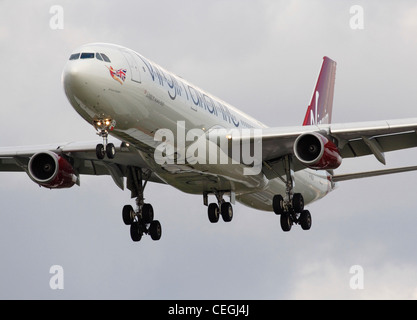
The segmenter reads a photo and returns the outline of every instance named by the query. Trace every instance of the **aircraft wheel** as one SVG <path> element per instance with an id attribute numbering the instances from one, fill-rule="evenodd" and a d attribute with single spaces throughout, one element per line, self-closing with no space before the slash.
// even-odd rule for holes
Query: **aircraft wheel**
<path id="1" fill-rule="evenodd" d="M 219 220 L 219 208 L 217 204 L 215 203 L 210 203 L 208 207 L 208 217 L 210 222 L 213 223 L 217 223 Z"/>
<path id="2" fill-rule="evenodd" d="M 96 153 L 97 159 L 101 160 L 104 159 L 105 155 L 105 151 L 104 146 L 103 144 L 98 144 L 96 147 Z"/>
<path id="3" fill-rule="evenodd" d="M 291 217 L 289 213 L 282 213 L 280 219 L 281 227 L 284 232 L 289 232 L 291 230 L 292 226 L 292 221 Z"/>
<path id="4" fill-rule="evenodd" d="M 225 202 L 221 204 L 221 213 L 222 217 L 225 222 L 229 222 L 232 221 L 233 217 L 233 208 L 230 202 Z"/>
<path id="5" fill-rule="evenodd" d="M 134 219 L 134 211 L 133 207 L 129 205 L 125 205 L 123 208 L 122 215 L 123 221 L 126 225 L 130 225 L 134 222 L 133 217 Z"/>
<path id="6" fill-rule="evenodd" d="M 107 143 L 106 150 L 106 154 L 109 159 L 114 159 L 114 158 L 116 154 L 116 149 L 113 143 L 109 143 L 108 145 Z"/>
<path id="7" fill-rule="evenodd" d="M 155 220 L 151 222 L 149 229 L 149 233 L 152 239 L 152 240 L 156 241 L 160 240 L 162 234 L 162 230 L 160 222 L 157 220 Z"/>
<path id="8" fill-rule="evenodd" d="M 280 215 L 284 213 L 284 200 L 282 196 L 280 195 L 275 195 L 273 198 L 273 209 L 275 213 L 275 214 Z"/>
<path id="9" fill-rule="evenodd" d="M 143 233 L 142 225 L 138 222 L 133 222 L 130 227 L 130 232 L 131 238 L 134 242 L 138 242 L 141 240 Z"/>
<path id="10" fill-rule="evenodd" d="M 154 218 L 154 213 L 153 208 L 151 204 L 144 204 L 142 208 L 142 215 L 143 223 L 147 224 L 152 222 Z"/>
<path id="11" fill-rule="evenodd" d="M 302 212 L 304 209 L 304 200 L 302 194 L 298 193 L 295 193 L 293 196 L 292 203 L 294 212 L 297 213 L 302 213 Z"/>
<path id="12" fill-rule="evenodd" d="M 300 224 L 303 230 L 310 230 L 312 224 L 312 220 L 310 212 L 307 210 L 303 210 L 301 214 L 299 220 L 300 220 Z"/>

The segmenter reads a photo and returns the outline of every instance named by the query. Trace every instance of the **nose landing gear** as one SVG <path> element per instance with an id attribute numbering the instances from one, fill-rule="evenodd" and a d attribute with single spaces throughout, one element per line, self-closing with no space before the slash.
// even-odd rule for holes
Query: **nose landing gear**
<path id="1" fill-rule="evenodd" d="M 106 154 L 109 159 L 114 159 L 116 153 L 116 149 L 113 143 L 108 143 L 108 139 L 109 131 L 112 131 L 116 125 L 116 121 L 109 118 L 100 118 L 93 121 L 94 126 L 97 131 L 97 135 L 103 138 L 103 144 L 98 144 L 96 147 L 96 155 L 99 160 L 105 159 Z"/>

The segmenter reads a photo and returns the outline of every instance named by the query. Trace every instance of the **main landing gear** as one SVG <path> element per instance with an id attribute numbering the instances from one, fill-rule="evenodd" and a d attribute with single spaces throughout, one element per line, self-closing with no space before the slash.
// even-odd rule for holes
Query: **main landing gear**
<path id="1" fill-rule="evenodd" d="M 108 139 L 109 131 L 113 130 L 116 124 L 115 120 L 108 118 L 102 119 L 96 119 L 92 122 L 94 126 L 97 131 L 97 135 L 103 138 L 103 144 L 98 144 L 96 147 L 96 155 L 99 160 L 105 159 L 106 154 L 109 159 L 113 159 L 116 154 L 116 149 L 113 143 L 108 143 Z"/>
<path id="2" fill-rule="evenodd" d="M 208 218 L 211 223 L 218 223 L 220 215 L 221 215 L 224 222 L 231 222 L 233 218 L 233 208 L 231 202 L 226 202 L 223 198 L 225 192 L 217 191 L 213 193 L 217 199 L 217 203 L 212 203 L 208 204 L 208 198 L 208 193 L 204 193 L 203 197 L 204 199 L 204 203 L 206 206 L 208 205 Z"/>
<path id="3" fill-rule="evenodd" d="M 299 224 L 303 230 L 310 230 L 312 223 L 312 218 L 310 213 L 308 210 L 304 210 L 304 201 L 302 195 L 296 192 L 292 197 L 292 202 L 284 201 L 284 198 L 280 195 L 275 195 L 273 199 L 273 209 L 276 214 L 280 215 L 280 219 L 281 227 L 284 232 L 289 232 L 291 229 L 293 224 Z"/>
<path id="4" fill-rule="evenodd" d="M 293 193 L 294 187 L 294 181 L 291 172 L 291 159 L 289 155 L 284 158 L 284 165 L 286 176 L 286 180 L 282 179 L 286 185 L 286 193 L 285 198 L 281 195 L 275 195 L 273 198 L 273 209 L 276 214 L 280 216 L 280 221 L 281 227 L 284 232 L 289 232 L 291 229 L 293 224 L 299 224 L 303 230 L 310 230 L 312 223 L 312 218 L 310 213 L 308 210 L 304 210 L 304 199 L 301 193 Z"/>
<path id="5" fill-rule="evenodd" d="M 129 178 L 133 184 L 131 189 L 133 194 L 136 194 L 136 200 L 137 210 L 134 210 L 131 205 L 124 205 L 122 212 L 122 218 L 124 223 L 130 226 L 130 233 L 131 239 L 135 242 L 139 242 L 144 234 L 149 235 L 155 241 L 160 240 L 162 233 L 161 223 L 157 220 L 154 220 L 154 213 L 152 205 L 144 202 L 144 190 L 150 177 L 150 172 L 144 174 L 141 169 L 130 168 Z"/>

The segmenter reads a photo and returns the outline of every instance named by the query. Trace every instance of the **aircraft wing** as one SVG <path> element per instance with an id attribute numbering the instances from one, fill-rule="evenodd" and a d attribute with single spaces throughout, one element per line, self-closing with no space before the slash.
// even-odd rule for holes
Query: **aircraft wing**
<path id="1" fill-rule="evenodd" d="M 342 158 L 351 158 L 369 155 L 374 155 L 381 163 L 386 164 L 384 152 L 387 152 L 410 148 L 417 147 L 417 118 L 412 118 L 408 119 L 366 122 L 338 124 L 331 124 L 304 126 L 283 128 L 271 128 L 263 129 L 261 138 L 262 140 L 262 151 L 263 171 L 269 179 L 282 174 L 282 158 L 287 155 L 294 155 L 294 143 L 299 136 L 309 133 L 317 133 L 331 138 L 335 140 Z M 293 156 L 294 172 L 306 168 Z"/>
<path id="2" fill-rule="evenodd" d="M 259 136 L 240 137 L 241 143 L 248 142 L 252 144 L 255 137 L 262 142 L 262 171 L 269 180 L 285 174 L 283 158 L 288 155 L 292 156 L 293 171 L 297 171 L 307 168 L 294 155 L 294 143 L 302 134 L 317 133 L 335 139 L 342 159 L 370 155 L 374 155 L 380 162 L 385 164 L 385 152 L 417 147 L 417 118 L 382 121 L 337 124 L 329 124 L 262 129 Z M 95 153 L 96 142 L 68 143 L 27 147 L 0 148 L 0 171 L 21 172 L 28 172 L 28 164 L 32 156 L 40 152 L 50 151 L 59 154 L 64 154 L 72 159 L 74 168 L 79 175 L 110 175 L 119 188 L 124 189 L 124 178 L 127 177 L 129 190 L 129 168 L 139 168 L 149 172 L 150 169 L 137 149 L 120 142 L 114 142 L 117 149 L 117 155 L 115 159 L 98 160 Z M 416 167 L 408 167 L 396 171 L 392 169 L 367 173 L 358 173 L 335 177 L 335 182 L 371 176 L 415 170 Z M 160 183 L 166 183 L 152 173 L 149 181 Z"/>
<path id="3" fill-rule="evenodd" d="M 77 174 L 88 175 L 110 175 L 119 188 L 124 189 L 124 177 L 129 178 L 130 171 L 129 168 L 136 168 L 149 171 L 149 168 L 136 149 L 120 142 L 112 141 L 116 147 L 117 155 L 114 159 L 97 160 L 95 148 L 98 142 L 84 142 L 56 144 L 27 147 L 0 148 L 0 171 L 19 172 L 24 172 L 28 173 L 28 165 L 31 157 L 37 153 L 50 151 L 59 155 L 63 154 L 69 157 L 73 163 L 71 163 Z M 165 183 L 153 174 L 151 174 L 149 181 L 160 183 Z M 131 190 L 128 178 L 128 188 Z"/>
<path id="4" fill-rule="evenodd" d="M 410 119 L 367 122 L 348 123 L 342 124 L 330 124 L 314 126 L 304 126 L 284 128 L 271 128 L 263 129 L 262 138 L 262 144 L 263 160 L 267 161 L 275 158 L 279 158 L 286 154 L 291 153 L 296 138 L 302 134 L 315 132 L 324 134 L 333 137 L 337 140 L 340 153 L 343 158 L 349 158 L 375 154 L 415 147 L 417 147 L 417 118 L 410 118 Z"/>

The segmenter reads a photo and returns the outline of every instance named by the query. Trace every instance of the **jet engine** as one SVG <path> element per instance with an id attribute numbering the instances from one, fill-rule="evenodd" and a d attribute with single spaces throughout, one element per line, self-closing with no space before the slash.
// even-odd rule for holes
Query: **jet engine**
<path id="1" fill-rule="evenodd" d="M 317 170 L 330 170 L 338 168 L 342 162 L 342 158 L 336 145 L 328 138 L 318 133 L 306 133 L 299 136 L 294 143 L 294 153 L 299 161 L 309 168 Z"/>
<path id="2" fill-rule="evenodd" d="M 71 164 L 63 157 L 52 152 L 41 152 L 33 155 L 29 162 L 28 169 L 28 174 L 33 181 L 44 187 L 52 189 L 58 189 L 69 188 L 78 182 L 78 178 Z"/>

